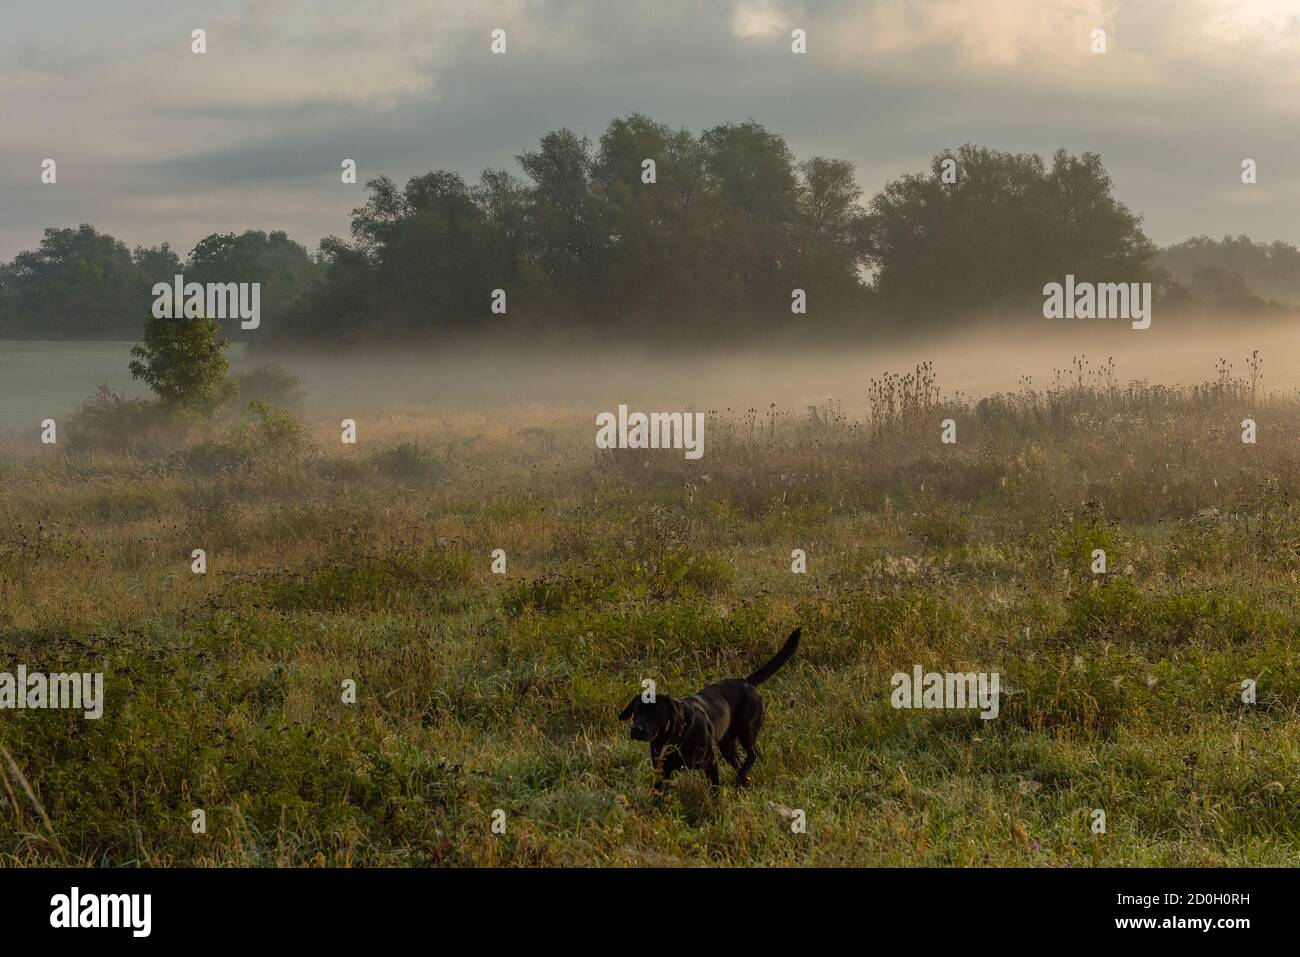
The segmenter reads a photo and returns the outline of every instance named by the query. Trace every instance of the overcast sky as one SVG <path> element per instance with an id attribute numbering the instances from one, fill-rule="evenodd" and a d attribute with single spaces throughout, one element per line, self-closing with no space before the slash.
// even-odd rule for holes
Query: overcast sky
<path id="1" fill-rule="evenodd" d="M 868 195 L 895 176 L 922 169 L 933 152 L 966 143 L 1047 154 L 1059 147 L 1100 152 L 1122 200 L 1144 216 L 1148 235 L 1161 244 L 1204 233 L 1300 240 L 1300 0 L 872 0 L 787 3 L 780 0 L 577 0 L 497 2 L 493 0 L 47 0 L 6 6 L 0 16 L 0 258 L 37 245 L 43 228 L 88 222 L 134 245 L 169 241 L 183 254 L 210 232 L 283 229 L 312 249 L 324 234 L 347 235 L 349 210 L 363 201 L 365 188 L 340 183 L 340 161 L 355 158 L 361 181 L 384 172 L 398 180 L 439 167 L 475 178 L 485 164 L 519 172 L 513 158 L 548 131 L 565 126 L 596 139 L 610 117 L 636 111 L 692 131 L 753 117 L 785 136 L 798 159 L 819 153 L 851 160 Z M 47 156 L 57 160 L 57 185 L 40 184 L 40 163 Z M 807 55 L 790 53 L 790 30 L 807 30 Z M 1239 181 L 1244 157 L 1258 161 L 1258 184 Z M 507 31 L 507 54 L 490 54 L 492 29 Z M 190 53 L 190 33 L 207 30 L 207 55 Z M 1106 29 L 1107 53 L 1090 53 L 1091 30 Z"/>

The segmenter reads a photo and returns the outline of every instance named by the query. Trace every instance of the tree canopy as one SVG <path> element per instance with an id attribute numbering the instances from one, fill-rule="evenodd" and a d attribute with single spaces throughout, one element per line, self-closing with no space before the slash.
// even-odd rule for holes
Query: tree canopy
<path id="1" fill-rule="evenodd" d="M 21 252 L 8 265 L 0 265 L 0 336 L 57 339 L 138 339 L 152 310 L 154 283 L 171 281 L 176 274 L 184 274 L 187 282 L 261 282 L 262 317 L 273 321 L 317 282 L 322 270 L 304 247 L 290 239 L 285 232 L 248 231 L 242 234 L 212 234 L 199 241 L 184 263 L 169 245 L 128 250 L 126 244 L 85 224 L 75 228 L 47 228 L 37 250 Z M 238 320 L 227 323 L 230 334 L 239 335 Z"/>
<path id="2" fill-rule="evenodd" d="M 1192 291 L 1208 302 L 1247 302 L 1253 296 L 1300 304 L 1300 252 L 1294 245 L 1280 241 L 1270 243 L 1254 242 L 1246 235 L 1215 240 L 1205 236 L 1199 236 L 1161 250 L 1159 262 L 1174 278 L 1190 287 Z"/>
<path id="3" fill-rule="evenodd" d="M 890 183 L 872 200 L 868 222 L 868 258 L 882 311 L 934 327 L 973 312 L 1041 304 L 1043 285 L 1072 273 L 1081 282 L 1146 282 L 1160 278 L 1152 265 L 1157 250 L 1141 230 L 1141 219 L 1113 196 L 1112 185 L 1098 155 L 1086 152 L 1078 158 L 1058 149 L 1049 167 L 1038 155 L 1008 153 L 968 145 L 936 155 L 927 174 L 909 175 Z M 946 160 L 953 160 L 954 183 L 943 181 Z"/>
<path id="4" fill-rule="evenodd" d="M 135 337 L 150 312 L 152 283 L 179 270 L 179 259 L 167 244 L 149 249 L 138 247 L 132 252 L 124 243 L 85 224 L 75 229 L 47 228 L 38 249 L 19 253 L 8 265 L 0 265 L 0 334 L 8 337 L 103 339 Z"/>
<path id="5" fill-rule="evenodd" d="M 885 330 L 942 329 L 983 313 L 1037 316 L 1044 285 L 1072 273 L 1079 282 L 1152 282 L 1175 303 L 1247 302 L 1257 287 L 1300 294 L 1300 254 L 1289 244 L 1196 238 L 1158 255 L 1138 216 L 1119 200 L 1097 153 L 1012 154 L 969 144 L 936 154 L 925 171 L 901 176 L 865 200 L 852 163 L 820 155 L 798 160 L 782 137 L 753 119 L 692 133 L 634 113 L 612 120 L 596 141 L 562 128 L 516 156 L 517 171 L 487 168 L 472 182 L 456 172 L 434 169 L 399 184 L 385 175 L 368 181 L 363 203 L 352 210 L 349 237 L 326 236 L 315 257 L 281 231 L 213 234 L 199 241 L 183 263 L 168 245 L 133 250 L 90 226 L 47 230 L 41 245 L 0 268 L 0 335 L 38 337 L 138 337 L 151 302 L 151 286 L 183 270 L 188 282 L 261 282 L 263 322 L 253 341 L 298 345 L 438 341 L 499 329 L 601 338 L 762 341 L 775 330 L 860 337 Z M 791 316 L 792 292 L 806 291 L 807 315 Z M 505 292 L 505 316 L 490 311 L 495 289 Z M 241 339 L 237 324 L 222 331 Z"/>
<path id="6" fill-rule="evenodd" d="M 717 126 L 698 136 L 635 114 L 613 120 L 596 143 L 569 130 L 554 131 L 516 158 L 523 176 L 488 168 L 472 186 L 456 173 L 439 170 L 411 178 L 402 188 L 383 175 L 367 183 L 368 199 L 352 213 L 351 242 L 332 237 L 321 243 L 327 281 L 300 303 L 278 332 L 299 339 L 471 334 L 494 320 L 488 308 L 493 289 L 505 290 L 508 317 L 525 327 L 571 329 L 590 334 L 643 336 L 648 332 L 743 335 L 789 319 L 792 289 L 806 288 L 823 316 L 862 321 L 867 289 L 859 273 L 864 261 L 863 210 L 851 163 L 818 157 L 798 163 L 783 139 L 755 121 Z M 646 159 L 653 162 L 653 182 L 647 182 Z"/>

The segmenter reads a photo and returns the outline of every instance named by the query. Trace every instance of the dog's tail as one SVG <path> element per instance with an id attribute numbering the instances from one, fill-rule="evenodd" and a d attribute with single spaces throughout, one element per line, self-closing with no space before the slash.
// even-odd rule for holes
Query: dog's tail
<path id="1" fill-rule="evenodd" d="M 747 680 L 750 684 L 757 685 L 762 683 L 778 671 L 793 655 L 797 649 L 801 633 L 801 628 L 796 628 L 790 635 L 781 649 L 771 660 L 750 675 Z"/>

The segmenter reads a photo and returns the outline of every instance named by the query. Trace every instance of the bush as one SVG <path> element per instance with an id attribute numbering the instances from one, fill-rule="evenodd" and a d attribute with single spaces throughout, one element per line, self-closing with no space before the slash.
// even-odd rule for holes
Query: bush
<path id="1" fill-rule="evenodd" d="M 227 442 L 208 440 L 200 443 L 186 450 L 181 457 L 186 467 L 197 473 L 205 475 L 214 475 L 234 470 L 244 465 L 246 460 L 237 448 Z"/>
<path id="2" fill-rule="evenodd" d="M 287 410 L 271 408 L 264 400 L 249 403 L 242 412 L 238 423 L 228 429 L 221 439 L 202 442 L 185 451 L 182 457 L 186 467 L 202 474 L 214 474 L 252 465 L 296 465 L 308 448 L 306 428 L 297 415 Z"/>
<path id="3" fill-rule="evenodd" d="M 1129 639 L 1141 635 L 1139 626 L 1143 605 L 1142 594 L 1128 578 L 1115 577 L 1102 581 L 1088 581 L 1070 600 L 1067 611 L 1069 632 L 1081 640 L 1108 640 Z"/>
<path id="4" fill-rule="evenodd" d="M 1093 552 L 1099 549 L 1105 552 L 1107 569 L 1112 572 L 1121 566 L 1121 545 L 1111 526 L 1095 505 L 1089 504 L 1080 515 L 1071 514 L 1066 521 L 1057 525 L 1054 557 L 1060 567 L 1068 569 L 1074 575 L 1089 574 L 1093 561 Z"/>
<path id="5" fill-rule="evenodd" d="M 274 406 L 296 409 L 302 406 L 304 399 L 301 380 L 292 372 L 278 365 L 269 364 L 262 365 L 237 375 L 234 380 L 237 386 L 240 399 L 244 401 L 261 401 Z"/>
<path id="6" fill-rule="evenodd" d="M 97 451 L 135 453 L 157 450 L 180 440 L 183 430 L 181 422 L 170 417 L 157 403 L 141 398 L 127 398 L 102 384 L 95 394 L 84 401 L 67 421 L 63 429 L 69 449 L 75 452 L 92 452 Z"/>
<path id="7" fill-rule="evenodd" d="M 374 456 L 373 461 L 378 472 L 388 478 L 401 480 L 436 479 L 442 472 L 441 464 L 425 449 L 421 449 L 416 443 L 403 442 Z"/>
<path id="8" fill-rule="evenodd" d="M 233 428 L 233 444 L 251 459 L 275 456 L 278 460 L 297 460 L 308 446 L 306 429 L 300 418 L 288 410 L 273 408 L 263 401 L 252 401 L 246 406 L 237 425 Z"/>

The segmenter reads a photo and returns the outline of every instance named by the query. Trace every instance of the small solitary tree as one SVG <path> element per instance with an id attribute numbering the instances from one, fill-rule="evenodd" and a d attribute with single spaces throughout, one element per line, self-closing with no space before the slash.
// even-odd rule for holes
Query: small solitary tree
<path id="1" fill-rule="evenodd" d="M 151 318 L 145 322 L 143 341 L 132 348 L 129 368 L 134 378 L 143 380 L 158 397 L 165 408 L 209 414 L 234 395 L 238 387 L 226 378 L 229 362 L 225 353 L 230 341 L 220 337 L 220 323 L 210 318 Z"/>

